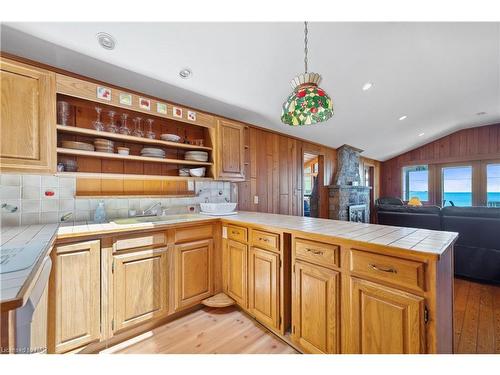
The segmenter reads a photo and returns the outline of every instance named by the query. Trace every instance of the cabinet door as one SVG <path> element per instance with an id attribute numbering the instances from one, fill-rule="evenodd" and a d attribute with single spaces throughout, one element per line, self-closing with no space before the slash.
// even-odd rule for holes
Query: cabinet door
<path id="1" fill-rule="evenodd" d="M 56 140 L 56 134 L 55 125 L 56 121 L 55 108 L 56 95 L 55 90 L 55 77 L 54 73 L 10 60 L 1 58 L 0 63 L 1 108 L 0 129 L 0 163 L 2 171 L 47 173 L 55 170 Z"/>
<path id="2" fill-rule="evenodd" d="M 213 239 L 205 240 L 176 245 L 175 250 L 176 265 L 175 272 L 175 278 L 176 282 L 175 289 L 176 310 L 193 305 L 210 296 L 213 294 L 213 276 L 212 267 Z"/>
<path id="3" fill-rule="evenodd" d="M 294 274 L 293 317 L 293 339 L 308 353 L 339 353 L 339 311 L 338 307 L 339 295 L 339 273 L 322 267 L 296 261 Z"/>
<path id="4" fill-rule="evenodd" d="M 167 293 L 166 289 L 167 279 L 167 265 L 166 248 L 114 255 L 113 260 L 113 285 L 114 289 L 113 330 L 117 331 L 160 316 L 167 312 Z"/>
<path id="5" fill-rule="evenodd" d="M 53 323 L 49 331 L 49 352 L 62 353 L 80 347 L 98 339 L 100 335 L 100 240 L 90 241 L 66 245 L 56 246 L 52 254 L 53 260 L 53 266 L 49 291 L 51 295 L 49 299 L 49 322 Z"/>
<path id="6" fill-rule="evenodd" d="M 424 298 L 357 278 L 351 278 L 352 331 L 354 348 L 353 353 L 395 354 L 422 353 L 424 349 Z"/>
<path id="7" fill-rule="evenodd" d="M 251 246 L 249 260 L 249 284 L 248 288 L 249 296 L 249 312 L 262 323 L 279 330 L 279 254 L 253 247 Z"/>
<path id="8" fill-rule="evenodd" d="M 246 309 L 247 307 L 247 269 L 248 247 L 247 245 L 231 240 L 227 240 L 227 248 L 225 264 L 227 275 L 227 294 L 231 297 L 242 307 Z"/>
<path id="9" fill-rule="evenodd" d="M 219 120 L 218 125 L 218 172 L 218 178 L 241 180 L 244 178 L 244 128 L 242 124 L 225 120 Z"/>

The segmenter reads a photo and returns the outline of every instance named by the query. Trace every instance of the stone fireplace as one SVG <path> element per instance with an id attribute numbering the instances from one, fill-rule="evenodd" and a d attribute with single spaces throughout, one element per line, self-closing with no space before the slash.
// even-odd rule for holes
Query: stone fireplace
<path id="1" fill-rule="evenodd" d="M 348 145 L 344 145 L 337 149 L 337 168 L 333 180 L 333 184 L 329 186 L 329 218 L 337 220 L 364 222 L 369 222 L 370 188 L 365 186 L 361 186 L 360 165 L 360 156 L 361 150 Z"/>

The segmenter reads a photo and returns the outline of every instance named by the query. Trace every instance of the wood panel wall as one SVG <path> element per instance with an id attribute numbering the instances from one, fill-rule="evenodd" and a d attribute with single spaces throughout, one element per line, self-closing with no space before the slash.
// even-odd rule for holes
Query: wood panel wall
<path id="1" fill-rule="evenodd" d="M 393 158 L 382 163 L 381 168 L 380 184 L 381 188 L 381 196 L 390 196 L 401 197 L 402 193 L 402 167 L 413 165 L 428 165 L 432 166 L 441 164 L 452 163 L 473 162 L 500 159 L 500 124 L 494 124 L 485 126 L 472 128 L 461 130 Z M 437 204 L 436 198 L 432 196 L 430 203 Z"/>
<path id="2" fill-rule="evenodd" d="M 337 153 L 335 149 L 258 128 L 250 126 L 245 131 L 245 173 L 246 181 L 238 183 L 238 201 L 240 210 L 293 215 L 301 216 L 303 212 L 302 192 L 303 152 L 319 155 L 323 163 L 323 178 L 320 182 L 320 192 L 319 217 L 328 218 L 328 187 L 331 183 L 335 171 L 337 160 Z M 378 181 L 380 162 L 362 157 L 361 163 L 375 166 L 375 176 L 376 186 L 380 185 Z M 258 196 L 258 203 L 254 202 L 254 196 Z M 375 192 L 378 198 L 378 187 Z"/>

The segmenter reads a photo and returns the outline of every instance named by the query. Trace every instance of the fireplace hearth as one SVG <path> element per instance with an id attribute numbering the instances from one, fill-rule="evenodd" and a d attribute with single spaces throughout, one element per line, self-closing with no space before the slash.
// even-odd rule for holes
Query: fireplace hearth
<path id="1" fill-rule="evenodd" d="M 343 145 L 337 149 L 337 169 L 333 180 L 333 184 L 329 186 L 329 218 L 337 220 L 363 222 L 369 222 L 370 187 L 362 186 L 360 174 L 360 154 L 362 150 L 347 145 Z M 351 217 L 351 211 L 356 212 L 355 216 Z M 360 208 L 363 207 L 362 214 Z"/>

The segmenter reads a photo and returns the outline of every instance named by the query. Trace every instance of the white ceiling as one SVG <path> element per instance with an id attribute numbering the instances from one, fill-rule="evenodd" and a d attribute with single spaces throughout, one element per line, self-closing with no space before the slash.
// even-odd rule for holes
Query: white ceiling
<path id="1" fill-rule="evenodd" d="M 346 143 L 365 150 L 364 156 L 384 160 L 461 128 L 500 122 L 500 23 L 310 23 L 309 28 L 309 70 L 323 74 L 321 86 L 333 97 L 335 115 L 327 123 L 294 129 L 280 122 L 281 105 L 291 90 L 288 82 L 303 69 L 303 23 L 292 23 L 7 23 L 8 27 L 2 27 L 2 49 L 116 84 L 313 141 L 335 147 Z M 118 41 L 114 51 L 106 51 L 98 45 L 95 36 L 100 30 L 109 33 Z M 190 80 L 182 80 L 177 73 L 186 66 L 194 72 Z M 372 82 L 374 86 L 369 92 L 361 89 L 365 82 Z M 409 117 L 403 121 L 397 120 L 402 114 Z M 487 112 L 480 117 L 477 112 Z"/>

